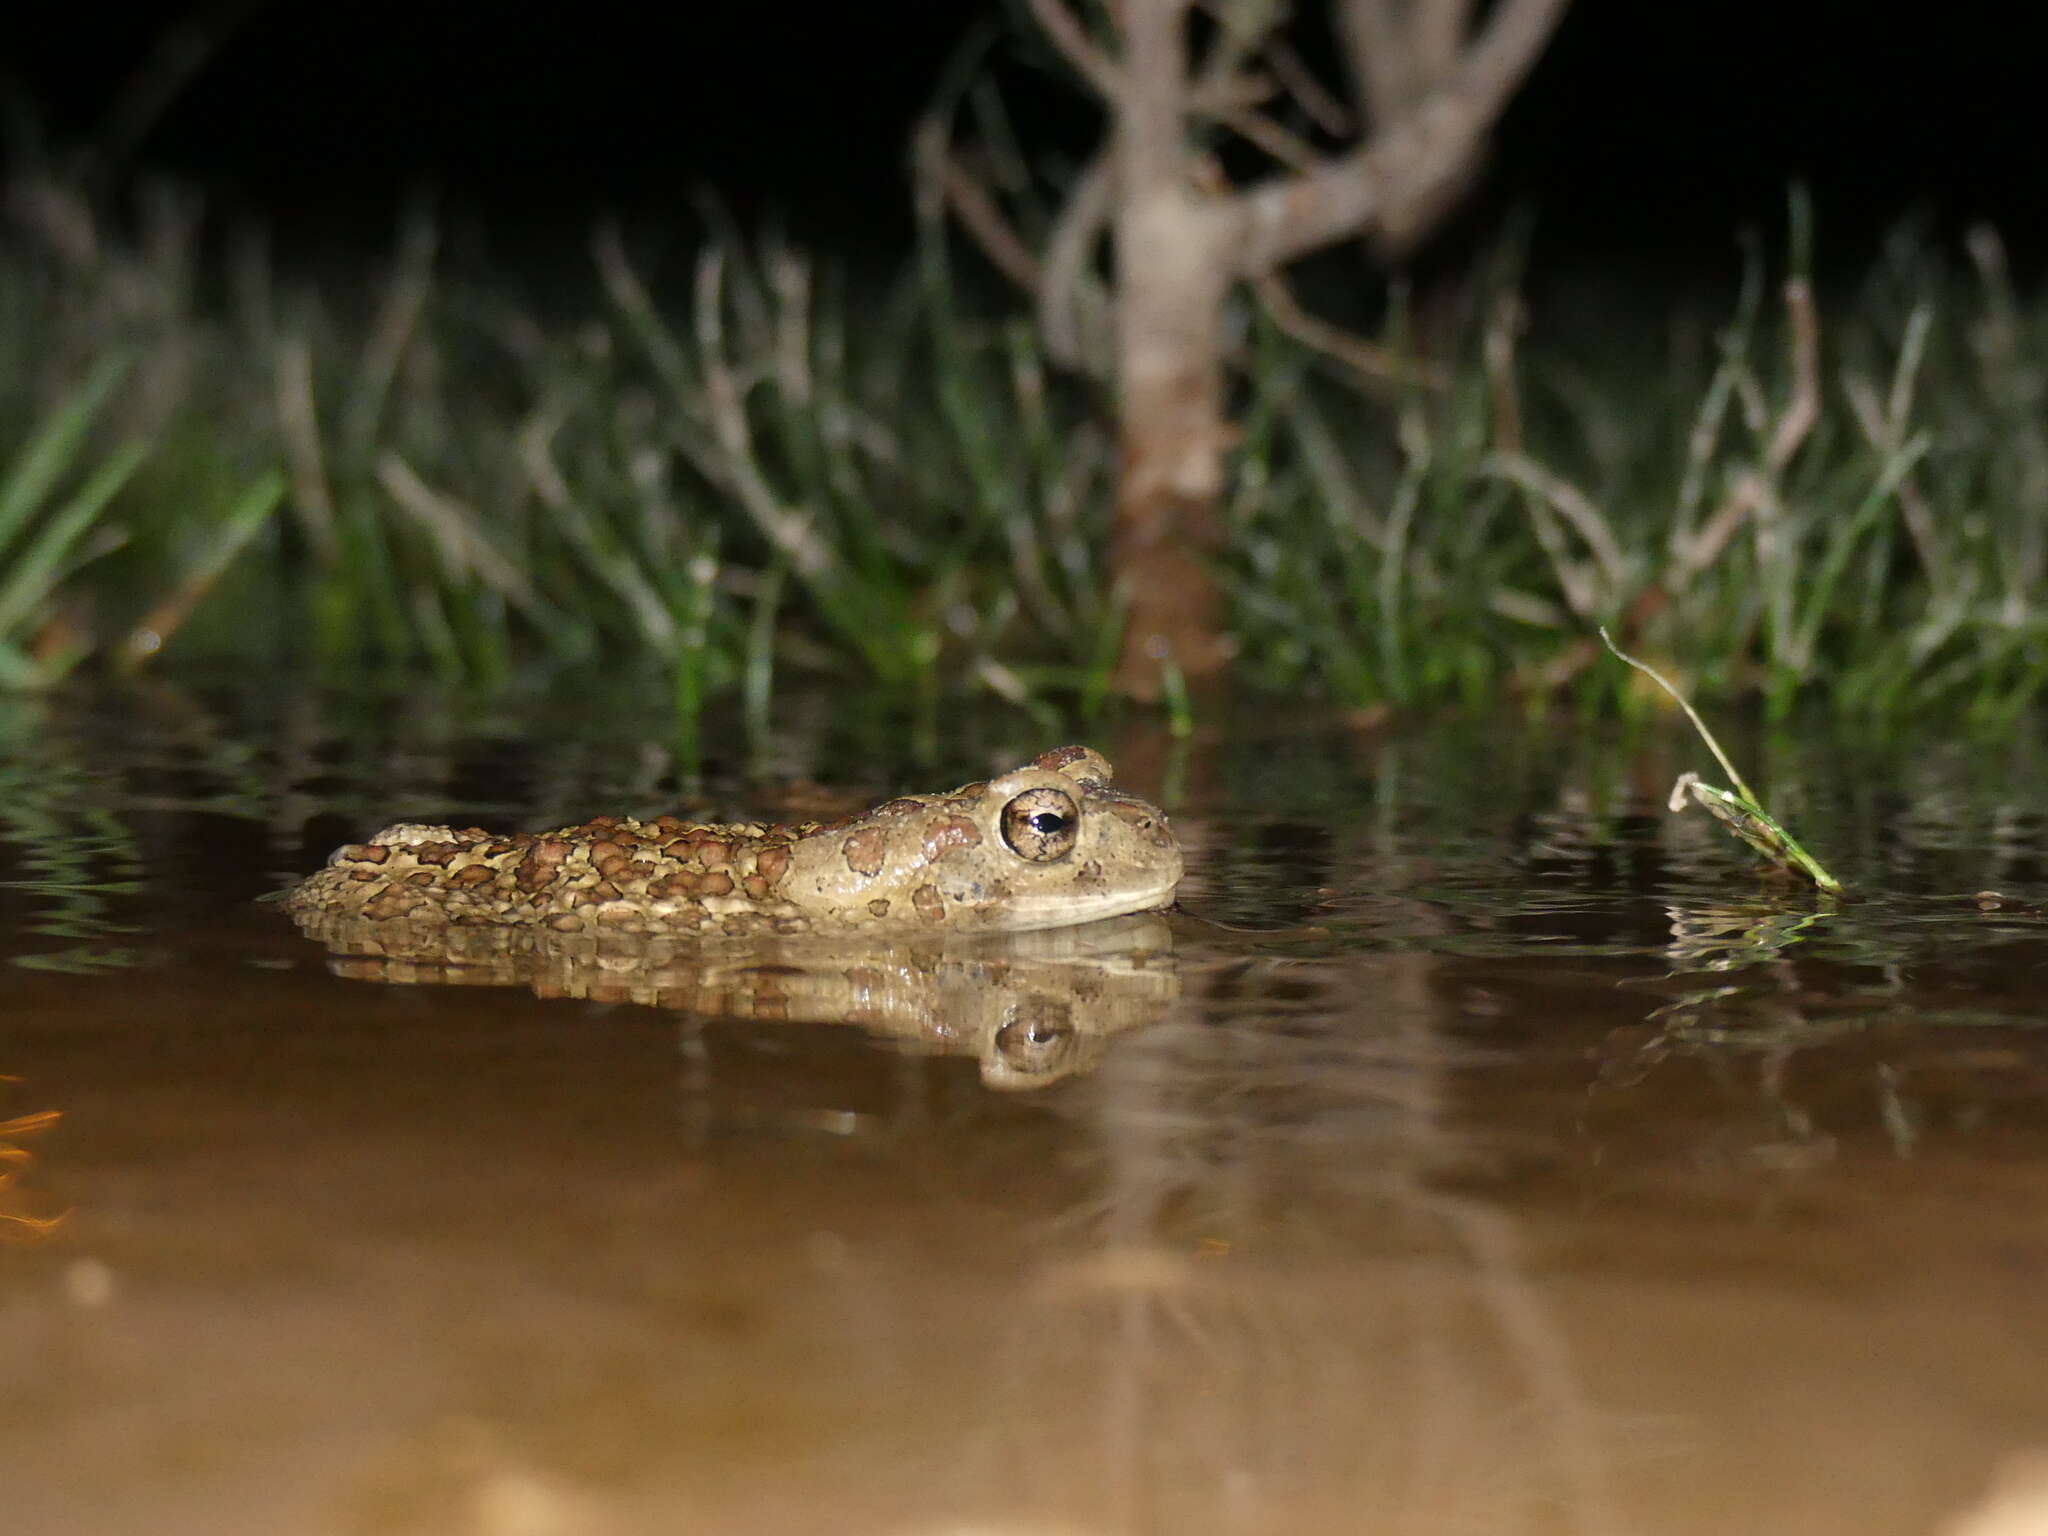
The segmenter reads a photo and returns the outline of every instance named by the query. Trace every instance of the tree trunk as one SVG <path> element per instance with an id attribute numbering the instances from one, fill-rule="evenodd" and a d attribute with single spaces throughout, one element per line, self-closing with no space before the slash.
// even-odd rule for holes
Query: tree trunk
<path id="1" fill-rule="evenodd" d="M 1220 509 L 1225 453 L 1234 435 L 1225 423 L 1221 334 L 1230 263 L 1219 247 L 1223 224 L 1187 187 L 1168 185 L 1127 200 L 1117 230 L 1119 304 L 1117 341 L 1121 418 L 1121 458 L 1112 563 L 1124 587 L 1128 616 L 1115 681 L 1123 691 L 1145 699 L 1157 696 L 1166 662 L 1188 677 L 1214 673 L 1229 659 L 1221 599 L 1213 567 L 1225 544 Z"/>
<path id="2" fill-rule="evenodd" d="M 1115 680 L 1119 689 L 1141 698 L 1157 697 L 1165 664 L 1193 677 L 1216 671 L 1228 657 L 1213 561 L 1224 545 L 1219 507 L 1228 434 L 1224 418 L 1221 318 L 1232 271 L 1225 218 L 1192 184 L 1188 142 L 1185 22 L 1189 0 L 1124 0 L 1125 86 L 1117 103 L 1115 252 L 1118 299 L 1116 329 L 1121 461 L 1112 561 L 1127 600 L 1126 625 Z"/>

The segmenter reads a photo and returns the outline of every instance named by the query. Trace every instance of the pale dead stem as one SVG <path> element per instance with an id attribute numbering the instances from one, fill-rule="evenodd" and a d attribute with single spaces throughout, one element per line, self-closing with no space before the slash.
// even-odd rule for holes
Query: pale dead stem
<path id="1" fill-rule="evenodd" d="M 693 309 L 697 347 L 698 391 L 685 399 L 681 393 L 688 369 L 662 324 L 651 297 L 628 261 L 615 230 L 604 230 L 593 245 L 606 290 L 655 354 L 656 367 L 677 394 L 677 407 L 702 416 L 711 429 L 712 446 L 687 445 L 698 467 L 733 495 L 768 540 L 801 576 L 816 576 L 835 564 L 834 553 L 819 533 L 809 509 L 785 505 L 772 486 L 757 454 L 745 404 L 748 387 L 734 366 L 726 334 L 726 250 L 717 242 L 706 248 L 696 266 Z M 808 331 L 793 334 L 770 321 L 755 322 L 779 338 L 775 349 L 783 370 L 795 369 L 789 352 L 808 349 Z M 808 295 L 808 280 L 786 273 L 774 282 L 785 302 Z M 541 439 L 525 434 L 531 465 L 536 471 L 548 466 L 531 451 Z M 536 476 L 543 497 L 567 492 Z M 808 372 L 803 373 L 801 387 L 808 388 Z"/>
<path id="2" fill-rule="evenodd" d="M 311 544 L 322 562 L 332 564 L 339 559 L 339 544 L 334 529 L 335 513 L 315 401 L 310 340 L 301 331 L 280 340 L 276 349 L 274 373 L 277 415 L 293 487 L 292 503 Z"/>
<path id="3" fill-rule="evenodd" d="M 494 547 L 474 509 L 457 499 L 432 489 L 396 452 L 386 451 L 374 467 L 377 481 L 394 503 L 429 534 L 450 574 L 470 574 L 529 614 L 541 606 L 529 582 L 509 558 Z"/>
<path id="4" fill-rule="evenodd" d="M 772 251 L 768 263 L 769 283 L 775 299 L 774 331 L 777 387 L 786 402 L 806 408 L 812 404 L 813 381 L 810 363 L 812 343 L 810 320 L 812 309 L 812 283 L 809 262 L 800 254 L 784 247 Z"/>
<path id="5" fill-rule="evenodd" d="M 1802 277 L 1789 280 L 1782 291 L 1790 329 L 1792 388 L 1772 430 L 1760 469 L 1740 475 L 1719 507 L 1698 533 L 1680 543 L 1655 586 L 1659 593 L 1653 612 L 1683 593 L 1697 576 L 1714 565 L 1742 525 L 1761 514 L 1768 518 L 1778 508 L 1782 475 L 1818 420 L 1821 401 L 1818 318 L 1809 282 Z"/>
<path id="6" fill-rule="evenodd" d="M 1550 563 L 1572 613 L 1582 620 L 1596 619 L 1611 596 L 1621 590 L 1628 579 L 1628 561 L 1609 525 L 1591 499 L 1569 481 L 1518 452 L 1492 454 L 1481 464 L 1481 471 L 1502 478 L 1529 493 L 1533 530 Z M 1594 561 L 1598 576 L 1572 560 L 1570 548 L 1558 524 L 1560 519 L 1576 532 Z"/>
<path id="7" fill-rule="evenodd" d="M 347 455 L 361 463 L 376 437 L 392 387 L 414 339 L 431 293 L 438 234 L 431 217 L 417 213 L 405 224 L 394 274 L 386 289 L 357 370 L 354 389 L 345 406 L 341 424 L 341 441 Z"/>
<path id="8" fill-rule="evenodd" d="M 2005 621 L 2016 626 L 2029 618 L 2048 574 L 2048 438 L 2042 427 L 2044 401 L 2048 403 L 2048 381 L 2032 347 L 2022 331 L 2002 242 L 1988 226 L 1971 230 L 1966 244 L 1985 291 L 1987 309 L 1973 336 L 1981 372 L 1990 387 L 2003 434 L 2012 447 L 2019 466 L 2018 482 L 2001 493 L 2030 514 L 2019 519 L 2015 545 L 2001 564 L 2000 574 L 2006 584 Z"/>
<path id="9" fill-rule="evenodd" d="M 724 251 L 715 245 L 701 254 L 697 266 L 694 310 L 705 402 L 715 439 L 722 452 L 721 465 L 725 482 L 764 534 L 800 575 L 814 577 L 835 563 L 832 549 L 819 535 L 809 510 L 785 505 L 771 485 L 755 451 L 742 386 L 727 349 L 724 331 Z"/>
<path id="10" fill-rule="evenodd" d="M 1911 313 L 1888 404 L 1880 404 L 1873 382 L 1861 374 L 1847 376 L 1841 381 L 1852 414 L 1869 445 L 1889 460 L 1905 452 L 1912 380 L 1916 376 L 1932 319 L 1932 307 L 1923 301 Z M 1947 563 L 1940 546 L 1933 511 L 1913 472 L 1900 476 L 1898 486 L 1902 520 L 1933 586 L 1943 588 Z"/>
<path id="11" fill-rule="evenodd" d="M 1480 463 L 1480 472 L 1509 482 L 1525 492 L 1532 530 L 1551 567 L 1571 613 L 1583 622 L 1593 622 L 1628 579 L 1628 562 L 1616 536 L 1593 500 L 1565 477 L 1535 462 L 1522 451 L 1522 409 L 1514 361 L 1522 317 L 1518 300 L 1506 294 L 1493 307 L 1483 345 L 1494 441 L 1501 445 Z M 1591 556 L 1598 575 L 1574 561 L 1560 521 L 1571 526 Z M 1494 605 L 1499 612 L 1531 611 L 1527 595 L 1505 592 L 1495 595 Z"/>
<path id="12" fill-rule="evenodd" d="M 653 648 L 666 654 L 675 645 L 678 627 L 669 606 L 634 562 L 609 555 L 591 526 L 589 516 L 554 460 L 552 442 L 561 425 L 559 408 L 536 410 L 519 429 L 516 442 L 527 485 L 554 516 L 554 523 L 630 610 L 641 633 Z"/>

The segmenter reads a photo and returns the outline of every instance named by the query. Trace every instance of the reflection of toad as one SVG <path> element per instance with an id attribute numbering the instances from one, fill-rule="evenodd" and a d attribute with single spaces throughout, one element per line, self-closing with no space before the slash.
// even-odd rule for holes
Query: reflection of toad
<path id="1" fill-rule="evenodd" d="M 284 902 L 305 927 L 323 919 L 444 925 L 522 925 L 567 935 L 604 933 L 736 937 L 891 932 L 1008 932 L 1056 927 L 1165 907 L 1182 875 L 1182 857 L 1163 812 L 1114 786 L 1109 763 L 1088 748 L 1067 746 L 999 777 L 942 794 L 894 799 L 858 817 L 822 825 L 692 824 L 668 816 L 651 821 L 601 817 L 577 827 L 500 837 L 475 829 L 399 824 L 337 851 L 329 865 L 288 892 Z"/>
<path id="2" fill-rule="evenodd" d="M 1180 992 L 1171 929 L 1162 917 L 1135 915 L 1100 923 L 967 940 L 932 934 L 872 947 L 856 938 L 762 939 L 749 946 L 707 946 L 694 939 L 565 934 L 529 927 L 381 922 L 301 914 L 301 924 L 335 954 L 330 967 L 344 977 L 402 984 L 526 986 L 539 996 L 637 1003 L 718 1018 L 852 1024 L 916 1050 L 977 1057 L 985 1084 L 1000 1088 L 1036 1088 L 1095 1066 L 1107 1036 L 1161 1020 Z"/>

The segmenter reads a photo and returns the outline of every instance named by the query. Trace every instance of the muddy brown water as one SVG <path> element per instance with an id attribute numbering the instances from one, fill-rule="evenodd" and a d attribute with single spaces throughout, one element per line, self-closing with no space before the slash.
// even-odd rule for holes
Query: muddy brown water
<path id="1" fill-rule="evenodd" d="M 522 825 L 678 803 L 660 748 L 507 718 L 335 710 L 159 694 L 0 713 L 0 1530 L 30 1533 L 1428 1533 L 2021 1532 L 2048 1426 L 2048 792 L 2039 729 L 1886 750 L 1751 740 L 1752 779 L 1864 899 L 1838 905 L 1760 882 L 1715 827 L 1660 807 L 1672 775 L 1703 763 L 1678 735 L 1434 729 L 1361 738 L 1282 718 L 1178 756 L 1142 730 L 1100 740 L 1134 788 L 1166 796 L 1191 858 L 1181 917 L 1028 953 L 915 954 L 888 974 L 872 955 L 787 962 L 773 1009 L 680 971 L 649 981 L 624 963 L 518 981 L 329 956 L 258 899 L 346 837 L 400 816 Z M 750 803 L 811 807 L 954 782 L 1055 744 L 1009 730 L 961 741 L 925 770 L 829 732 L 785 746 Z M 786 788 L 809 752 L 840 768 L 827 790 Z M 1979 1502 L 2001 1477 L 2014 1499 L 2001 1528 Z"/>

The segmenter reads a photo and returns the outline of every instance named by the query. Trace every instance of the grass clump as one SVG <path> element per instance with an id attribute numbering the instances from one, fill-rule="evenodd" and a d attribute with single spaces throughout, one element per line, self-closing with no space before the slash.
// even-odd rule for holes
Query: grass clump
<path id="1" fill-rule="evenodd" d="M 1775 716 L 1816 695 L 1842 711 L 1884 718 L 1957 706 L 1988 724 L 2010 719 L 2048 679 L 2048 415 L 2042 412 L 2048 313 L 2015 298 L 1994 235 L 1973 235 L 1967 275 L 1902 239 L 1861 291 L 1824 307 L 1797 272 L 1770 299 L 1759 259 L 1710 347 L 1688 346 L 1682 314 L 1663 357 L 1637 360 L 1623 327 L 1593 319 L 1585 337 L 1546 338 L 1506 287 L 1476 301 L 1441 388 L 1410 384 L 1380 409 L 1328 384 L 1325 365 L 1277 336 L 1256 340 L 1254 459 L 1237 485 L 1238 585 L 1246 648 L 1271 683 L 1296 688 L 1321 679 L 1349 704 L 1368 706 L 1549 695 L 1575 684 L 1592 700 L 1628 697 L 1591 668 L 1598 624 L 1657 655 L 1691 657 L 1693 691 L 1716 698 L 1759 693 Z"/>
<path id="2" fill-rule="evenodd" d="M 878 297 L 775 238 L 746 239 L 719 220 L 684 266 L 638 261 L 615 232 L 594 241 L 594 293 L 582 317 L 557 321 L 448 270 L 431 217 L 408 218 L 388 270 L 355 299 L 284 277 L 247 241 L 208 278 L 196 211 L 174 199 L 146 200 L 128 237 L 53 182 L 16 189 L 17 223 L 0 246 L 0 580 L 0 685 L 43 686 L 92 653 L 132 666 L 169 645 L 188 658 L 260 657 L 316 672 L 378 670 L 491 690 L 532 672 L 645 674 L 689 742 L 713 702 L 762 727 L 792 679 L 886 696 L 931 734 L 947 693 L 983 689 L 1051 719 L 1102 700 L 1121 617 L 1106 550 L 1114 467 L 1103 397 L 1051 370 L 1025 317 L 990 317 L 962 294 L 936 229 L 905 279 Z M 1556 694 L 1626 706 L 1629 690 L 1593 666 L 1597 624 L 1650 655 L 1694 657 L 1687 685 L 1707 699 L 1756 692 L 1778 713 L 1811 694 L 1880 719 L 1956 704 L 1987 722 L 2011 718 L 2048 677 L 2048 313 L 2014 294 L 1994 237 L 1977 235 L 1965 273 L 1901 241 L 1858 295 L 1824 305 L 1799 270 L 1772 291 L 1760 260 L 1712 337 L 1678 317 L 1655 357 L 1609 317 L 1561 333 L 1502 276 L 1476 283 L 1422 365 L 1367 382 L 1271 323 L 1253 321 L 1237 359 L 1243 440 L 1228 493 L 1227 578 L 1243 676 L 1363 711 Z M 1384 344 L 1397 357 L 1418 354 L 1397 303 Z"/>

